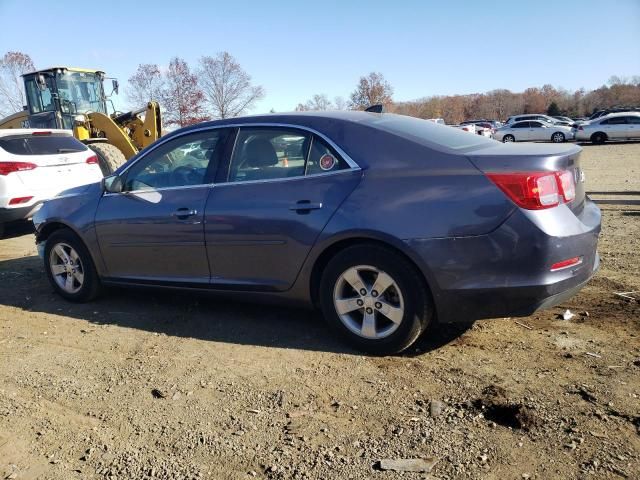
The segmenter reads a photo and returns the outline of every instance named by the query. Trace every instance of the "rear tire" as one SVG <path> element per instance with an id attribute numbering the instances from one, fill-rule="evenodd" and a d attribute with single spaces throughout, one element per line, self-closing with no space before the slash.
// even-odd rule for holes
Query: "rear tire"
<path id="1" fill-rule="evenodd" d="M 564 134 L 561 132 L 556 132 L 552 135 L 551 140 L 554 143 L 561 143 L 565 142 L 566 139 Z"/>
<path id="2" fill-rule="evenodd" d="M 591 142 L 594 144 L 603 144 L 605 143 L 607 139 L 606 135 L 602 132 L 595 132 L 591 137 Z"/>
<path id="3" fill-rule="evenodd" d="M 508 134 L 503 137 L 502 142 L 505 143 L 515 142 L 515 137 L 512 135 Z"/>
<path id="4" fill-rule="evenodd" d="M 430 323 L 433 313 L 431 298 L 424 281 L 413 264 L 401 255 L 388 248 L 373 244 L 365 244 L 346 248 L 335 255 L 326 266 L 320 282 L 319 300 L 323 314 L 332 329 L 357 349 L 373 354 L 382 355 L 399 353 L 412 345 Z"/>
<path id="5" fill-rule="evenodd" d="M 118 168 L 126 162 L 126 158 L 120 149 L 113 145 L 106 143 L 94 143 L 87 146 L 95 152 L 98 157 L 100 167 L 104 176 L 110 175 Z"/>
<path id="6" fill-rule="evenodd" d="M 80 303 L 90 301 L 98 296 L 101 286 L 92 258 L 84 244 L 75 233 L 65 228 L 56 231 L 50 235 L 45 244 L 44 259 L 44 265 L 49 281 L 57 293 L 67 300 Z"/>

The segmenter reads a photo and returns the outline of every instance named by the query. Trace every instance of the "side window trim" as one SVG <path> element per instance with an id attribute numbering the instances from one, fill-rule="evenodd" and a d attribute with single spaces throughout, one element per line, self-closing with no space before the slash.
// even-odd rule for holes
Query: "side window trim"
<path id="1" fill-rule="evenodd" d="M 308 175 L 309 162 L 310 156 L 315 140 L 316 135 L 312 135 L 309 144 L 305 157 L 305 163 L 303 177 L 307 177 Z"/>

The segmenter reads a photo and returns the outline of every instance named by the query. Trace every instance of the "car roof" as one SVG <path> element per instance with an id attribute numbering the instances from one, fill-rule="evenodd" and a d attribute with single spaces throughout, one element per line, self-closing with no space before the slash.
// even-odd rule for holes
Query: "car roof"
<path id="1" fill-rule="evenodd" d="M 58 135 L 62 135 L 73 136 L 73 132 L 71 130 L 59 129 L 46 129 L 20 128 L 22 129 L 14 128 L 8 129 L 0 129 L 0 137 L 12 136 L 23 135 L 31 135 L 37 132 L 49 132 Z"/>
<path id="2" fill-rule="evenodd" d="M 182 135 L 191 131 L 205 128 L 247 126 L 254 125 L 258 126 L 293 127 L 305 128 L 317 132 L 332 141 L 338 142 L 340 147 L 348 149 L 355 146 L 356 131 L 363 128 L 375 130 L 384 134 L 393 135 L 435 150 L 447 153 L 458 153 L 464 148 L 479 148 L 480 139 L 487 141 L 486 137 L 469 138 L 467 133 L 454 129 L 449 126 L 419 118 L 389 113 L 376 113 L 360 111 L 308 111 L 255 115 L 204 122 L 177 130 L 166 136 Z M 423 131 L 418 135 L 412 135 L 411 131 L 397 130 L 398 124 L 404 120 L 423 122 L 419 128 L 434 132 L 432 136 Z M 442 135 L 449 138 L 451 131 L 464 135 L 470 141 L 461 143 L 467 146 L 458 146 L 454 148 L 442 141 Z M 346 152 L 353 157 L 356 152 Z M 360 145 L 360 149 L 368 147 Z"/>
<path id="3" fill-rule="evenodd" d="M 598 120 L 598 121 L 610 118 L 625 116 L 640 116 L 640 112 L 634 111 L 629 111 L 625 112 L 615 112 L 604 115 L 593 120 Z"/>

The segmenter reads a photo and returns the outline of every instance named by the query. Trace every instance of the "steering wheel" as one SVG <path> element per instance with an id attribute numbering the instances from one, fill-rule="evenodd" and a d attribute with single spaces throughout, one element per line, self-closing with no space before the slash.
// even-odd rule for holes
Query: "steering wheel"
<path id="1" fill-rule="evenodd" d="M 197 168 L 192 165 L 188 165 L 184 166 L 180 166 L 173 170 L 171 174 L 172 185 L 176 186 L 189 185 L 193 185 L 198 184 L 201 180 L 200 176 L 198 172 Z"/>

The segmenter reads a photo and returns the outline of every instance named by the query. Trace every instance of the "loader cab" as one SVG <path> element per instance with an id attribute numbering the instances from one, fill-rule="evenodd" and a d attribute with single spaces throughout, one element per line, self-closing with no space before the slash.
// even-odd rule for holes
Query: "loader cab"
<path id="1" fill-rule="evenodd" d="M 104 72 L 79 69 L 59 68 L 41 70 L 23 75 L 29 118 L 29 123 L 32 128 L 54 128 L 73 129 L 76 116 L 90 112 L 107 113 L 106 99 L 103 88 Z"/>

